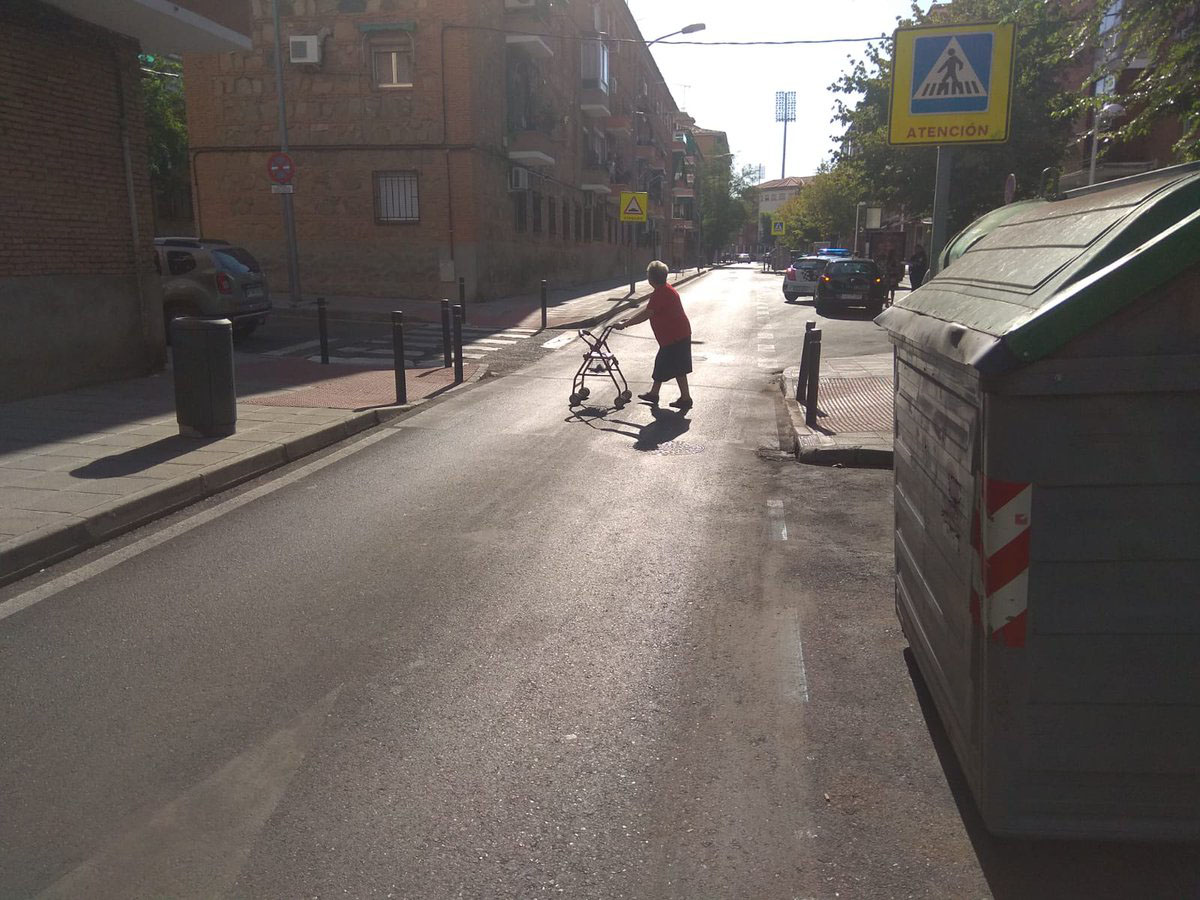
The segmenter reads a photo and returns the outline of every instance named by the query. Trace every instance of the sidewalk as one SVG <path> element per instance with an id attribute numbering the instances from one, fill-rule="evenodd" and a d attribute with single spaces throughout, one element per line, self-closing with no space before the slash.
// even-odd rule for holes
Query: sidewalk
<path id="1" fill-rule="evenodd" d="M 591 326 L 621 311 L 630 309 L 649 297 L 651 288 L 646 280 L 638 281 L 631 296 L 628 280 L 615 279 L 569 288 L 552 288 L 548 290 L 547 328 L 564 330 Z M 441 300 L 424 300 L 326 295 L 327 313 L 330 320 L 389 323 L 392 311 L 401 310 L 408 321 L 441 322 Z M 502 328 L 539 328 L 541 324 L 540 292 L 467 303 L 466 320 L 470 325 Z M 314 318 L 317 314 L 316 297 L 304 299 L 299 307 L 291 307 L 286 300 L 277 300 L 272 316 Z M 670 284 L 681 285 L 705 274 L 709 269 L 690 269 L 680 273 L 672 273 Z M 457 304 L 457 287 L 448 299 Z"/>
<path id="2" fill-rule="evenodd" d="M 893 463 L 893 359 L 891 353 L 821 360 L 816 429 L 805 425 L 805 406 L 795 399 L 799 366 L 784 370 L 781 387 L 794 431 L 797 458 L 804 462 L 825 465 L 840 465 L 873 468 L 891 468 Z"/>
<path id="3" fill-rule="evenodd" d="M 227 438 L 199 439 L 179 437 L 171 372 L 0 405 L 0 585 L 25 574 L 376 425 L 453 386 L 453 370 L 442 368 L 407 371 L 408 406 L 396 407 L 393 370 L 321 365 L 301 359 L 272 359 L 236 353 L 238 433 Z M 485 367 L 470 363 L 463 368 L 466 383 L 479 379 Z"/>

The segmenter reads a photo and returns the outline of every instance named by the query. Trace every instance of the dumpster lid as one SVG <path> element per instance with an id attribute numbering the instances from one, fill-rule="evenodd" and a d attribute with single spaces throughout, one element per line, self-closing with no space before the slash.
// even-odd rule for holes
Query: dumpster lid
<path id="1" fill-rule="evenodd" d="M 952 244 L 966 248 L 950 265 L 875 319 L 894 335 L 993 375 L 1039 360 L 1200 261 L 1200 164 L 1187 164 L 1068 193 L 1063 199 L 1025 201 L 990 212 L 956 236 Z"/>

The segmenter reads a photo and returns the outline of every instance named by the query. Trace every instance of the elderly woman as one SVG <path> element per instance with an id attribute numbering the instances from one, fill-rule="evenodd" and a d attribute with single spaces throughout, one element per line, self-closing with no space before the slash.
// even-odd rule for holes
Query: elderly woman
<path id="1" fill-rule="evenodd" d="M 615 324 L 616 329 L 623 329 L 648 319 L 659 346 L 652 375 L 653 385 L 649 392 L 638 395 L 640 399 L 657 404 L 662 383 L 675 378 L 680 390 L 680 398 L 668 404 L 684 412 L 693 406 L 686 376 L 692 371 L 690 322 L 684 311 L 678 292 L 667 283 L 669 270 L 662 261 L 654 260 L 647 267 L 647 277 L 654 290 L 645 308 L 634 315 Z"/>

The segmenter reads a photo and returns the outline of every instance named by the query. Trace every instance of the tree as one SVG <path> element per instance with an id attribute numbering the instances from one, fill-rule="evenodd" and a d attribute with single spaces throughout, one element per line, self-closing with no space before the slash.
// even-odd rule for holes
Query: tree
<path id="1" fill-rule="evenodd" d="M 814 178 L 776 212 L 776 217 L 785 223 L 784 243 L 791 248 L 797 249 L 820 240 L 843 243 L 853 230 L 855 217 L 856 198 L 861 195 L 862 191 L 851 168 L 846 166 L 833 167 L 824 164 Z"/>
<path id="2" fill-rule="evenodd" d="M 753 171 L 752 167 L 747 166 L 734 175 L 729 157 L 721 157 L 710 162 L 705 166 L 702 182 L 701 224 L 706 258 L 711 260 L 720 249 L 729 245 L 744 225 L 750 213 L 746 197 Z"/>
<path id="3" fill-rule="evenodd" d="M 139 58 L 143 70 L 142 87 L 149 156 L 149 166 L 153 189 L 162 206 L 162 198 L 188 197 L 190 192 L 186 114 L 182 80 L 182 65 L 176 60 L 144 53 Z"/>
<path id="4" fill-rule="evenodd" d="M 1018 196 L 1032 196 L 1038 192 L 1043 169 L 1059 164 L 1071 139 L 1071 123 L 1068 113 L 1074 101 L 1062 74 L 1074 55 L 1073 35 L 1078 25 L 1068 18 L 1066 5 L 1035 0 L 957 0 L 952 6 L 936 5 L 926 14 L 914 5 L 911 17 L 900 25 L 952 24 L 985 21 L 1016 22 L 1018 27 L 1010 138 L 1005 144 L 956 147 L 950 202 L 950 232 L 1002 203 L 1004 182 L 1009 173 L 1017 174 Z M 835 93 L 856 99 L 837 102 L 835 120 L 844 126 L 840 147 L 834 157 L 835 169 L 846 174 L 849 184 L 862 192 L 851 199 L 905 210 L 910 215 L 925 215 L 931 211 L 936 155 L 934 147 L 892 147 L 886 142 L 890 99 L 892 40 L 870 44 L 862 57 L 830 87 Z"/>
<path id="5" fill-rule="evenodd" d="M 1086 96 L 1079 96 L 1072 110 L 1077 113 L 1093 111 L 1116 99 L 1114 79 L 1106 85 L 1106 75 L 1123 67 L 1124 61 L 1140 58 L 1150 61 L 1120 92 L 1120 100 L 1129 118 L 1114 131 L 1117 140 L 1145 135 L 1159 121 L 1178 119 L 1182 134 L 1172 147 L 1180 161 L 1200 160 L 1200 4 L 1193 0 L 1128 0 L 1119 4 L 1097 3 L 1091 15 L 1082 20 L 1074 37 L 1080 46 L 1091 47 L 1099 43 L 1101 52 L 1111 64 L 1098 66 L 1088 77 Z"/>

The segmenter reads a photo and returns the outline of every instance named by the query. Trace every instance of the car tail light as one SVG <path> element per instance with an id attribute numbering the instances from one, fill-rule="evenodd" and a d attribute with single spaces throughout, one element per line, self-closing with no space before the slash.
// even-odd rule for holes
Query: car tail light
<path id="1" fill-rule="evenodd" d="M 796 273 L 794 269 L 789 269 L 787 275 L 788 280 L 792 280 L 792 281 L 796 280 Z"/>
<path id="2" fill-rule="evenodd" d="M 877 284 L 881 283 L 881 279 L 882 280 L 880 277 L 876 277 L 874 280 Z"/>
<path id="3" fill-rule="evenodd" d="M 831 282 L 832 279 L 830 275 L 822 275 L 821 280 L 826 283 Z"/>
<path id="4" fill-rule="evenodd" d="M 219 293 L 224 294 L 232 294 L 233 283 L 227 273 L 222 272 L 217 274 L 216 279 L 216 283 Z"/>

